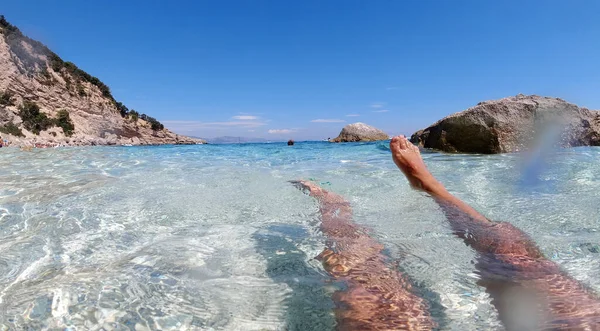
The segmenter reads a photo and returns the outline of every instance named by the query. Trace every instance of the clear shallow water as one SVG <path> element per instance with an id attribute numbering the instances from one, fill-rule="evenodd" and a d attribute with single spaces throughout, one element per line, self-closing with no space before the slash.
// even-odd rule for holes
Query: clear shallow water
<path id="1" fill-rule="evenodd" d="M 67 148 L 23 152 L 13 149 L 0 148 L 0 329 L 40 329 L 44 328 L 99 329 L 301 330 L 330 330 L 334 327 L 332 293 L 336 288 L 314 257 L 324 249 L 325 240 L 319 231 L 319 216 L 316 202 L 290 185 L 288 179 L 310 178 L 348 199 L 354 208 L 355 222 L 369 227 L 432 305 L 432 313 L 443 330 L 503 329 L 490 300 L 478 281 L 474 252 L 453 235 L 437 205 L 423 194 L 411 190 L 391 161 L 386 144 L 357 144 L 299 143 L 292 148 L 283 144 Z M 600 148 L 579 148 L 560 151 L 551 157 L 543 171 L 526 171 L 527 178 L 522 177 L 523 160 L 514 154 L 492 156 L 423 154 L 430 169 L 454 193 L 494 220 L 511 222 L 532 236 L 546 254 L 577 279 L 600 291 Z"/>

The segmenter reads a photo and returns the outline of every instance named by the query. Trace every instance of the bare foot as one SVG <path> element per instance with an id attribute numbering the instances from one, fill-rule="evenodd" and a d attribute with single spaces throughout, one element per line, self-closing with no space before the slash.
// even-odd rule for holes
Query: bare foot
<path id="1" fill-rule="evenodd" d="M 414 145 L 403 136 L 395 136 L 390 143 L 390 147 L 394 162 L 407 178 L 413 188 L 425 191 L 429 193 L 435 193 L 444 188 L 433 176 L 428 170 L 420 154 L 418 147 Z"/>
<path id="2" fill-rule="evenodd" d="M 347 201 L 341 196 L 323 189 L 316 184 L 309 181 L 303 180 L 293 180 L 289 182 L 298 188 L 302 190 L 307 190 L 310 196 L 314 197 L 322 203 L 333 206 L 335 204 L 335 208 L 339 208 L 339 204 L 349 205 Z"/>
<path id="3" fill-rule="evenodd" d="M 293 181 L 288 181 L 298 188 L 302 190 L 307 190 L 311 196 L 318 198 L 322 198 L 324 197 L 326 192 L 317 185 L 311 182 L 303 180 L 291 180 Z"/>

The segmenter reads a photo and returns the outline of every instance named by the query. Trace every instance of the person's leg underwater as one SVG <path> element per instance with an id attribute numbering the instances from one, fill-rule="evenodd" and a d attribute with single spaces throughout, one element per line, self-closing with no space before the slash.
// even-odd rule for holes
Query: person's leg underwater
<path id="1" fill-rule="evenodd" d="M 504 302 L 503 296 L 507 291 L 516 287 L 526 292 L 531 291 L 535 297 L 539 313 L 548 316 L 550 320 L 544 322 L 544 328 L 557 328 L 600 329 L 600 301 L 596 295 L 578 282 L 561 271 L 559 266 L 544 257 L 533 241 L 525 233 L 508 223 L 498 223 L 490 221 L 467 204 L 451 194 L 444 187 L 428 170 L 420 154 L 418 147 L 409 142 L 404 136 L 392 138 L 390 146 L 394 162 L 404 174 L 412 187 L 430 194 L 441 207 L 455 233 L 479 253 L 478 264 L 482 279 L 482 285 L 486 286 L 507 328 L 512 326 L 507 317 L 507 311 L 514 302 Z"/>
<path id="2" fill-rule="evenodd" d="M 310 195 L 318 200 L 322 218 L 321 229 L 328 240 L 328 248 L 318 256 L 327 272 L 337 280 L 345 283 L 346 289 L 335 294 L 333 298 L 337 305 L 336 316 L 339 330 L 430 330 L 435 326 L 429 314 L 427 305 L 423 299 L 412 293 L 410 285 L 398 271 L 391 268 L 386 256 L 381 253 L 383 246 L 367 234 L 365 229 L 352 222 L 352 210 L 349 203 L 343 197 L 325 190 L 312 183 L 304 181 L 294 181 L 297 186 L 308 191 Z"/>

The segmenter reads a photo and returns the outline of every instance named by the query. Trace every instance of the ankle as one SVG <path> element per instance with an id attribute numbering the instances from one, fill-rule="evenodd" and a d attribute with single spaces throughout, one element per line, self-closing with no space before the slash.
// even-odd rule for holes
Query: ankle
<path id="1" fill-rule="evenodd" d="M 447 191 L 443 184 L 438 181 L 432 176 L 427 176 L 429 177 L 420 179 L 421 183 L 422 189 L 426 192 L 433 195 L 443 195 L 447 193 Z"/>

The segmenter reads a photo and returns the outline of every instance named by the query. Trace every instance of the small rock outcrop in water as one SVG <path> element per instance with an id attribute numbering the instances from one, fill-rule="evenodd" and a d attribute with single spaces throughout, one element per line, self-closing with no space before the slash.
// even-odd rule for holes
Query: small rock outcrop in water
<path id="1" fill-rule="evenodd" d="M 330 142 L 350 142 L 373 141 L 387 140 L 391 138 L 384 132 L 372 126 L 362 123 L 358 122 L 353 124 L 346 125 L 341 131 L 338 137 L 330 140 Z"/>
<path id="2" fill-rule="evenodd" d="M 57 145 L 112 145 L 119 144 L 136 145 L 159 144 L 189 144 L 204 143 L 200 140 L 178 135 L 164 128 L 163 124 L 152 117 L 128 108 L 113 97 L 108 86 L 95 77 L 78 68 L 75 64 L 63 61 L 60 57 L 41 43 L 23 35 L 19 29 L 0 16 L 0 130 L 2 137 L 18 145 Z"/>
<path id="3" fill-rule="evenodd" d="M 293 146 L 294 144 L 294 140 L 289 140 L 287 143 L 288 146 Z"/>
<path id="4" fill-rule="evenodd" d="M 414 133 L 411 138 L 412 142 L 423 147 L 449 152 L 480 153 L 491 154 L 521 151 L 526 149 L 538 139 L 553 140 L 555 144 L 565 147 L 588 146 L 600 146 L 600 112 L 582 108 L 558 98 L 521 95 L 490 101 L 482 102 L 475 106 L 466 110 L 446 117 L 427 128 Z"/>

